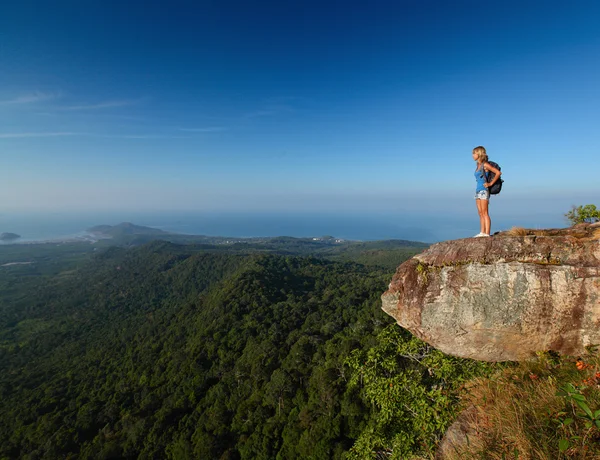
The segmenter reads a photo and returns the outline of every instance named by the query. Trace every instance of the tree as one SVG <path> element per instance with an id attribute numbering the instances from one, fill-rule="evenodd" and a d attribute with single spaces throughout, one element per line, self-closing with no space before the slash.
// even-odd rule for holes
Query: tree
<path id="1" fill-rule="evenodd" d="M 565 216 L 569 222 L 573 225 L 580 223 L 594 223 L 600 221 L 600 210 L 598 210 L 594 204 L 590 204 L 583 206 L 573 206 L 571 210 L 565 214 Z"/>

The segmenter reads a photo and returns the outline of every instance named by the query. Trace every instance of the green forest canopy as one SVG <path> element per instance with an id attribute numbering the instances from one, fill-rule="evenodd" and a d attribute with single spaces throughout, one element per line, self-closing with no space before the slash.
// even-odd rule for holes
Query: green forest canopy
<path id="1" fill-rule="evenodd" d="M 456 412 L 455 392 L 463 379 L 486 371 L 489 365 L 443 356 L 396 326 L 380 309 L 380 296 L 391 279 L 391 253 L 397 264 L 423 248 L 407 247 L 378 248 L 376 244 L 313 256 L 280 255 L 272 248 L 219 248 L 206 245 L 180 245 L 158 240 L 136 248 L 112 247 L 96 251 L 65 247 L 44 251 L 34 264 L 3 267 L 0 316 L 0 458 L 244 458 L 365 458 L 390 449 L 399 459 L 408 454 L 430 452 Z"/>

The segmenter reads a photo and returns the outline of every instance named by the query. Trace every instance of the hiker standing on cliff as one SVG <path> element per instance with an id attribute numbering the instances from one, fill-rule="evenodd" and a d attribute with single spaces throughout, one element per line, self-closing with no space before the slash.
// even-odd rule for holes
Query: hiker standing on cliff
<path id="1" fill-rule="evenodd" d="M 500 179 L 501 171 L 488 163 L 488 158 L 486 150 L 482 145 L 474 148 L 472 154 L 473 160 L 477 162 L 477 167 L 475 171 L 476 189 L 475 198 L 480 221 L 480 233 L 474 237 L 490 237 L 491 221 L 489 214 L 489 202 L 490 194 L 488 188 Z M 487 172 L 494 173 L 494 177 L 490 183 L 487 179 Z"/>

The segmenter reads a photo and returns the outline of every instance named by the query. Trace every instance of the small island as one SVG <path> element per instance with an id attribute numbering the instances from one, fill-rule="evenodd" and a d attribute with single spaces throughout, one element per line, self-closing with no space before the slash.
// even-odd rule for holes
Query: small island
<path id="1" fill-rule="evenodd" d="M 20 238 L 21 236 L 17 234 L 8 232 L 5 232 L 0 234 L 0 241 L 10 241 L 15 240 Z"/>

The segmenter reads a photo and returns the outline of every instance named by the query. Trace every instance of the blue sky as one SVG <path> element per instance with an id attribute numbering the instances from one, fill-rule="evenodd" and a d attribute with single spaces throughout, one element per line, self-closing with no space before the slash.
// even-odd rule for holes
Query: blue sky
<path id="1" fill-rule="evenodd" d="M 474 212 L 472 147 L 482 144 L 503 169 L 506 188 L 494 202 L 492 212 L 517 219 L 539 214 L 561 217 L 571 204 L 599 203 L 600 127 L 600 3 L 588 1 L 386 1 L 170 2 L 63 1 L 2 2 L 0 16 L 0 211 L 54 209 L 63 211 L 98 210 L 181 210 L 367 212 L 391 213 L 414 212 L 435 216 Z"/>

